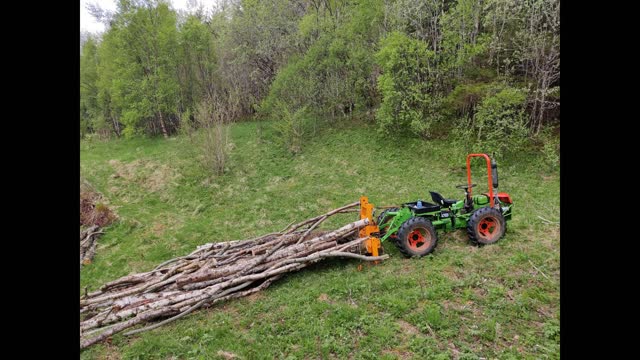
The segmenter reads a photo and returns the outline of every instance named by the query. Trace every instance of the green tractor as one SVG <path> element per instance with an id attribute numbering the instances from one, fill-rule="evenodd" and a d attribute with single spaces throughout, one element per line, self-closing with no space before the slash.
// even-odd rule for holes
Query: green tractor
<path id="1" fill-rule="evenodd" d="M 465 191 L 465 198 L 461 200 L 446 199 L 437 192 L 430 191 L 431 197 L 434 203 L 418 200 L 414 202 L 405 203 L 399 208 L 391 208 L 384 211 L 377 217 L 377 224 L 380 230 L 379 236 L 382 243 L 389 238 L 393 240 L 403 255 L 407 257 L 420 257 L 431 253 L 438 242 L 436 230 L 453 231 L 457 229 L 466 229 L 472 243 L 482 245 L 495 243 L 503 236 L 506 230 L 506 221 L 511 220 L 513 203 L 508 193 L 497 193 L 498 183 L 497 163 L 484 154 L 469 154 L 466 161 L 467 169 L 467 184 L 455 186 Z M 487 165 L 489 193 L 472 195 L 472 188 L 477 185 L 471 182 L 471 170 L 470 163 L 472 157 L 481 157 L 485 158 Z"/>

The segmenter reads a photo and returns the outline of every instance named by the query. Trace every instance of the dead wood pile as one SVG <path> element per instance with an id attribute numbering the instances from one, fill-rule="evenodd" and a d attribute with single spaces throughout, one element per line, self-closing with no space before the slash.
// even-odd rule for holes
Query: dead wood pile
<path id="1" fill-rule="evenodd" d="M 264 289 L 287 273 L 299 270 L 323 259 L 334 257 L 347 257 L 369 261 L 386 259 L 388 255 L 376 257 L 361 255 L 361 244 L 368 238 L 357 238 L 358 230 L 369 223 L 368 219 L 358 220 L 331 231 L 316 231 L 317 227 L 328 218 L 336 214 L 357 211 L 360 202 L 356 202 L 288 227 L 282 231 L 247 240 L 239 240 L 204 244 L 188 255 L 165 261 L 149 272 L 129 275 L 103 285 L 98 291 L 81 295 L 80 304 L 80 349 L 85 348 L 122 331 L 143 324 L 147 326 L 128 331 L 125 336 L 152 329 L 184 316 L 199 308 L 206 307 L 225 300 L 246 296 Z"/>

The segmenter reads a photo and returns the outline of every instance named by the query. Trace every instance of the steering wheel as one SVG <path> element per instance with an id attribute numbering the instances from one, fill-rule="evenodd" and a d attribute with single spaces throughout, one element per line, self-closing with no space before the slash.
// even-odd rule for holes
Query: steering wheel
<path id="1" fill-rule="evenodd" d="M 466 189 L 475 187 L 478 184 L 471 184 L 471 186 L 467 185 L 469 184 L 466 184 L 462 185 L 457 185 L 456 188 L 461 189 L 467 190 Z"/>

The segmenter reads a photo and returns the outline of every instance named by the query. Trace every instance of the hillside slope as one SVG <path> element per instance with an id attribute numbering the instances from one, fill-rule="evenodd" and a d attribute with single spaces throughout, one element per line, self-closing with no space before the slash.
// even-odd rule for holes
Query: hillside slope
<path id="1" fill-rule="evenodd" d="M 559 173 L 545 171 L 536 155 L 520 153 L 520 157 L 499 162 L 500 190 L 511 193 L 516 208 L 506 236 L 495 245 L 480 248 L 470 245 L 464 231 L 441 235 L 434 254 L 420 259 L 405 259 L 390 242 L 383 245 L 392 258 L 378 265 L 356 269 L 360 262 L 353 260 L 331 260 L 284 278 L 260 294 L 199 312 L 161 328 L 129 338 L 115 336 L 111 344 L 98 345 L 83 352 L 81 358 L 205 358 L 230 356 L 222 351 L 244 358 L 381 358 L 559 358 L 559 225 L 542 222 L 541 218 L 559 222 Z M 105 282 L 133 272 L 148 271 L 164 260 L 188 253 L 202 243 L 245 238 L 264 234 L 353 201 L 366 194 L 375 205 L 392 205 L 421 198 L 430 201 L 428 190 L 438 191 L 448 198 L 461 198 L 464 194 L 454 186 L 465 182 L 465 156 L 442 140 L 390 139 L 378 136 L 373 128 L 362 124 L 317 133 L 299 156 L 291 157 L 268 141 L 268 131 L 256 141 L 256 123 L 239 123 L 232 127 L 233 150 L 227 174 L 217 178 L 204 171 L 186 137 L 81 142 L 81 172 L 108 200 L 120 216 L 118 222 L 108 227 L 100 242 L 93 263 L 81 270 L 81 291 L 95 289 Z M 478 177 L 477 183 L 486 185 L 486 178 Z M 479 165 L 473 175 L 483 174 Z"/>

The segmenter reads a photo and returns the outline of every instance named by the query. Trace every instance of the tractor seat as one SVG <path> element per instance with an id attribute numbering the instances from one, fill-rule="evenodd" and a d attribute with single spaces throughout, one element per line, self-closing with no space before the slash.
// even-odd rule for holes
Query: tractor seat
<path id="1" fill-rule="evenodd" d="M 433 201 L 437 204 L 444 207 L 449 207 L 457 202 L 457 200 L 453 199 L 447 199 L 443 198 L 440 194 L 436 192 L 430 191 L 431 196 Z"/>
<path id="2" fill-rule="evenodd" d="M 419 200 L 415 202 L 404 203 L 403 205 L 413 210 L 415 214 L 420 214 L 438 211 L 441 207 L 437 205 Z"/>

